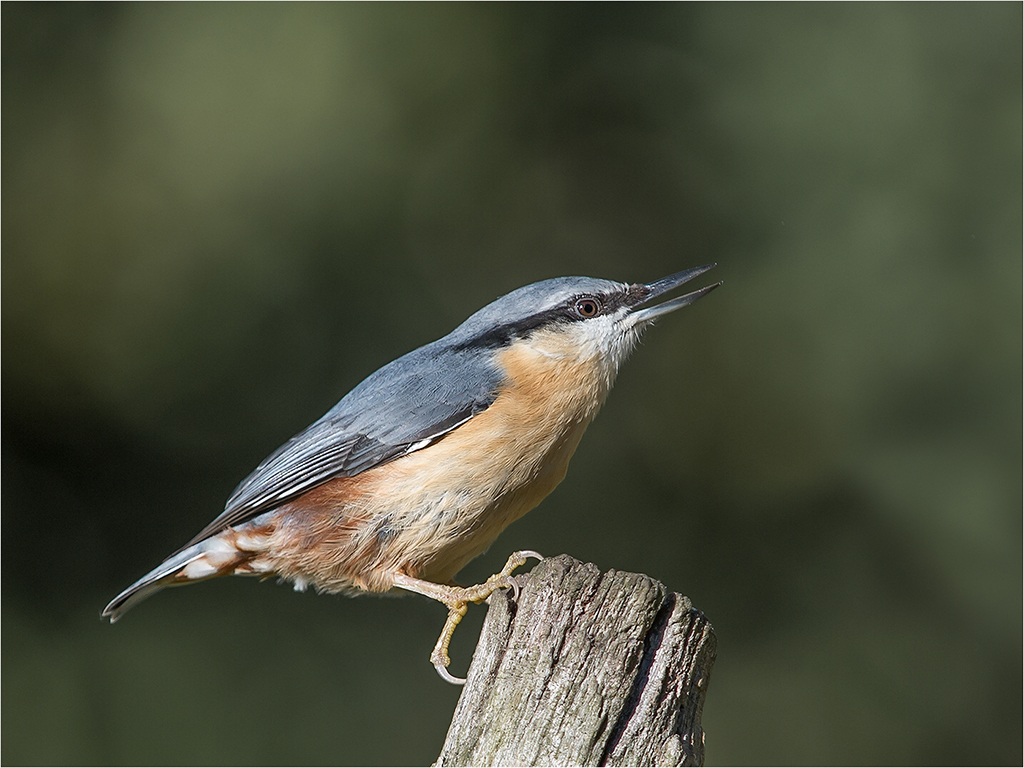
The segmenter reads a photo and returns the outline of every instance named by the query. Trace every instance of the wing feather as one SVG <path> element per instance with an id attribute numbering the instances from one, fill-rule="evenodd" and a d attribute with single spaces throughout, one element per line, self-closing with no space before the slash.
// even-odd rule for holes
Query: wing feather
<path id="1" fill-rule="evenodd" d="M 357 475 L 399 457 L 427 447 L 492 404 L 502 383 L 502 375 L 487 355 L 471 354 L 442 340 L 413 351 L 387 365 L 364 380 L 323 417 L 273 452 L 235 489 L 221 514 L 201 531 L 184 548 L 281 505 L 332 479 Z"/>

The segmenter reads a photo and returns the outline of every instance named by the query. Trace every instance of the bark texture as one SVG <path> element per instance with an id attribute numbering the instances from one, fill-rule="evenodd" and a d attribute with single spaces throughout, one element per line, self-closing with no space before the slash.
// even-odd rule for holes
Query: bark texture
<path id="1" fill-rule="evenodd" d="M 645 575 L 612 571 L 602 574 L 596 566 L 564 556 L 546 559 L 520 580 L 523 589 L 516 603 L 508 592 L 493 595 L 480 640 L 437 766 L 560 765 L 702 765 L 704 756 L 701 712 L 717 644 L 710 622 L 682 595 L 667 592 L 665 586 Z"/>

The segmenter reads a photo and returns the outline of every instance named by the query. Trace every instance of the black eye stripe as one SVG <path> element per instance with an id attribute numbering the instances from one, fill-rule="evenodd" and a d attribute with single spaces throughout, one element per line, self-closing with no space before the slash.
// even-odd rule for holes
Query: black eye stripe
<path id="1" fill-rule="evenodd" d="M 598 316 L 612 314 L 627 302 L 627 295 L 614 292 L 600 295 L 580 294 L 553 307 L 511 322 L 503 323 L 452 345 L 452 349 L 456 351 L 473 348 L 498 348 L 507 346 L 516 340 L 527 336 L 539 328 L 572 322 L 584 321 Z M 581 312 L 578 306 L 581 301 L 595 302 L 598 312 L 589 315 Z"/>

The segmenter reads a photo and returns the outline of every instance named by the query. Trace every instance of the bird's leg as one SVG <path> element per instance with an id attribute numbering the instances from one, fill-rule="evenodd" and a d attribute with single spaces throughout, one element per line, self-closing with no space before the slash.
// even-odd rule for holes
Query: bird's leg
<path id="1" fill-rule="evenodd" d="M 512 571 L 525 564 L 528 558 L 543 560 L 541 555 L 533 551 L 517 551 L 510 556 L 503 569 L 483 583 L 468 587 L 462 587 L 438 584 L 397 573 L 394 578 L 394 586 L 429 597 L 442 603 L 448 607 L 449 613 L 444 627 L 429 659 L 441 677 L 452 684 L 463 685 L 466 679 L 454 677 L 447 670 L 450 660 L 448 648 L 455 629 L 465 615 L 469 602 L 479 603 L 485 600 L 495 591 L 505 588 L 513 588 L 518 598 L 519 587 L 512 577 Z"/>

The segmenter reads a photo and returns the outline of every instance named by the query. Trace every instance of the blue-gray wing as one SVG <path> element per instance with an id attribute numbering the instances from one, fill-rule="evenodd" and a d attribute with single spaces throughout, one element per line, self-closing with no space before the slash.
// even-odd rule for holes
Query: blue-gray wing
<path id="1" fill-rule="evenodd" d="M 188 543 L 187 547 L 287 502 L 333 478 L 350 477 L 429 445 L 492 404 L 503 381 L 499 370 L 485 356 L 445 344 L 443 340 L 418 349 L 390 363 L 364 380 L 318 421 L 295 436 L 264 460 L 234 491 L 221 514 Z"/>

